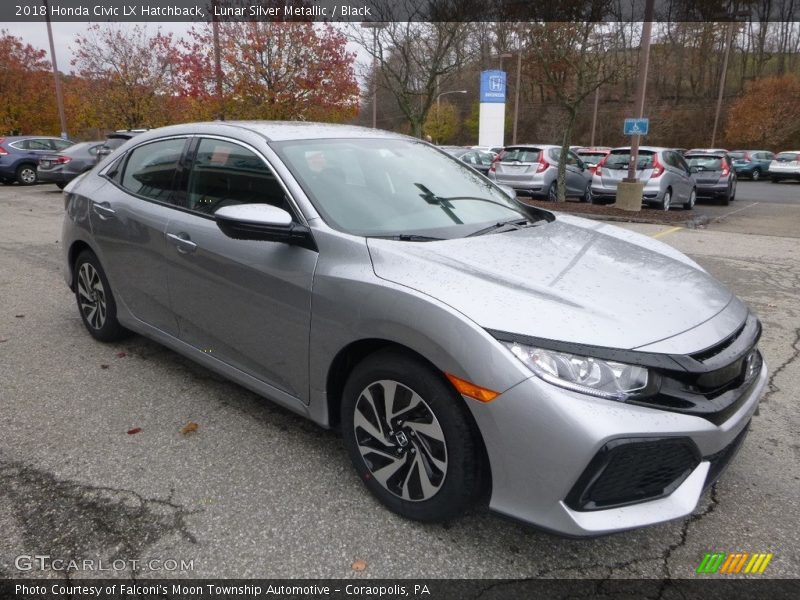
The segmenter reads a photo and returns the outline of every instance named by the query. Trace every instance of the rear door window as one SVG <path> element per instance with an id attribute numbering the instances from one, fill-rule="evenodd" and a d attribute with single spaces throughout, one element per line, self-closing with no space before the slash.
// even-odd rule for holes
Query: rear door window
<path id="1" fill-rule="evenodd" d="M 798 155 L 793 152 L 780 152 L 774 159 L 780 162 L 790 162 L 798 160 Z"/>

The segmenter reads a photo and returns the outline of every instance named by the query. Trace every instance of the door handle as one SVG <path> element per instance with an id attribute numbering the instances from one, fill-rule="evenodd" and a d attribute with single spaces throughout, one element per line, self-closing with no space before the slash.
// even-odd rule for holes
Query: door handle
<path id="1" fill-rule="evenodd" d="M 107 201 L 102 203 L 93 203 L 93 211 L 102 219 L 111 218 L 115 216 L 115 211 Z"/>
<path id="2" fill-rule="evenodd" d="M 192 241 L 186 233 L 182 233 L 178 234 L 168 233 L 167 236 L 171 243 L 176 246 L 178 252 L 187 254 L 195 252 L 197 248 L 197 244 Z"/>

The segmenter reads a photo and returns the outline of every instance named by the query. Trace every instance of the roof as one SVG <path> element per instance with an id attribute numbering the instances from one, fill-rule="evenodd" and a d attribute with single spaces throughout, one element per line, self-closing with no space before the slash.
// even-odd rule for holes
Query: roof
<path id="1" fill-rule="evenodd" d="M 416 139 L 397 133 L 357 126 L 327 123 L 288 121 L 213 121 L 209 122 L 190 123 L 165 127 L 151 130 L 140 135 L 145 138 L 192 133 L 203 133 L 223 135 L 232 134 L 237 130 L 245 130 L 257 133 L 269 141 L 277 141 L 315 139 L 357 138 L 397 138 Z"/>

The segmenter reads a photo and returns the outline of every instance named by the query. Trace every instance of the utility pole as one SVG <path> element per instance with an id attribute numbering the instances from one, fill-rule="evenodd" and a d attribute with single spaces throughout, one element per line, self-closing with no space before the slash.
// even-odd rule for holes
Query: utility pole
<path id="1" fill-rule="evenodd" d="M 45 9 L 45 16 L 50 50 L 51 60 L 55 83 L 55 89 L 59 115 L 61 131 L 61 136 L 64 140 L 68 138 L 67 131 L 64 104 L 60 79 L 58 71 L 57 61 L 55 51 L 49 9 L 48 0 L 43 0 L 43 4 Z"/>
<path id="2" fill-rule="evenodd" d="M 521 82 L 521 62 L 522 50 L 520 46 L 517 51 L 517 66 L 516 77 L 515 92 L 514 113 L 513 120 L 512 141 L 513 145 L 517 143 L 517 132 L 519 109 L 520 88 Z"/>
<path id="3" fill-rule="evenodd" d="M 654 0 L 647 0 L 645 8 L 641 42 L 640 46 L 642 54 L 635 102 L 636 108 L 636 114 L 638 118 L 643 118 L 649 64 L 650 44 L 652 28 L 652 22 L 654 11 Z M 636 168 L 638 161 L 638 153 L 640 141 L 640 135 L 632 135 L 631 156 L 626 181 L 631 182 L 637 182 L 636 173 Z"/>
<path id="4" fill-rule="evenodd" d="M 591 130 L 590 147 L 595 147 L 595 141 L 596 125 L 598 112 L 600 92 L 600 87 L 598 86 L 595 91 L 594 105 L 593 112 L 593 116 Z"/>
<path id="5" fill-rule="evenodd" d="M 728 24 L 725 42 L 725 48 L 721 75 L 713 128 L 711 140 L 711 148 L 715 147 L 718 126 L 725 86 L 728 63 L 733 34 L 734 32 L 735 23 L 732 19 Z"/>
<path id="6" fill-rule="evenodd" d="M 217 118 L 220 120 L 225 120 L 223 96 L 223 90 L 220 43 L 219 36 L 219 22 L 217 14 L 220 11 L 216 10 L 219 4 L 219 0 L 213 0 L 214 10 L 212 21 L 212 26 L 215 64 L 215 84 L 217 107 Z"/>
<path id="7" fill-rule="evenodd" d="M 377 129 L 377 86 L 378 46 L 378 30 L 387 27 L 386 23 L 380 22 L 366 21 L 359 24 L 363 28 L 372 29 L 373 33 L 372 69 L 373 82 L 372 105 L 372 128 Z"/>

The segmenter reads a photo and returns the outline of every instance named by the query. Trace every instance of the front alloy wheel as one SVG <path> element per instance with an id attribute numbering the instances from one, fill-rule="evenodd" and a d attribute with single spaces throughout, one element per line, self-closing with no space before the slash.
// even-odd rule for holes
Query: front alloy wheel
<path id="1" fill-rule="evenodd" d="M 696 201 L 696 190 L 692 189 L 690 196 L 688 200 L 684 205 L 684 209 L 688 210 L 692 210 L 694 208 Z"/>
<path id="2" fill-rule="evenodd" d="M 422 359 L 401 349 L 385 349 L 368 356 L 353 369 L 343 391 L 341 407 L 341 427 L 343 440 L 357 473 L 371 493 L 389 509 L 404 517 L 422 521 L 440 521 L 456 517 L 479 496 L 483 486 L 484 460 L 478 431 L 461 397 L 443 375 Z"/>
<path id="3" fill-rule="evenodd" d="M 669 211 L 671 204 L 671 190 L 667 189 L 665 192 L 662 200 L 660 204 L 660 208 L 664 211 Z"/>
<path id="4" fill-rule="evenodd" d="M 17 182 L 21 185 L 28 186 L 36 183 L 38 178 L 37 172 L 35 167 L 30 165 L 23 165 L 18 168 L 16 175 Z"/>
<path id="5" fill-rule="evenodd" d="M 447 449 L 441 425 L 428 404 L 414 391 L 398 382 L 389 380 L 380 380 L 366 387 L 359 396 L 354 414 L 354 431 L 359 451 L 373 478 L 392 494 L 406 501 L 422 501 L 431 499 L 439 490 L 444 482 L 447 471 Z"/>

